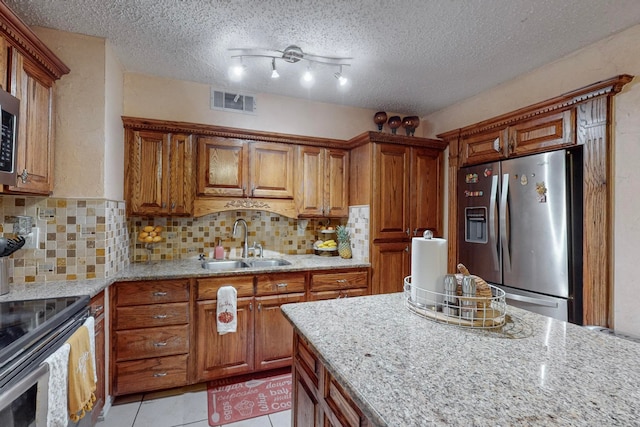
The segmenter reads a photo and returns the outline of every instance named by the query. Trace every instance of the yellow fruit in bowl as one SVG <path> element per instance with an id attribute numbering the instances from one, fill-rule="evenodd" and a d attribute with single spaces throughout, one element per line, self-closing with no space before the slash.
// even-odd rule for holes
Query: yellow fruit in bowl
<path id="1" fill-rule="evenodd" d="M 139 233 L 139 237 L 142 238 L 146 238 L 146 237 L 150 235 L 148 234 L 150 233 L 146 232 L 143 231 Z"/>
<path id="2" fill-rule="evenodd" d="M 152 226 L 148 225 L 143 228 L 143 231 L 148 233 L 154 231 L 154 226 Z"/>
<path id="3" fill-rule="evenodd" d="M 154 242 L 159 242 L 163 239 L 162 238 L 161 236 L 157 236 L 157 235 L 153 237 L 152 240 Z"/>
<path id="4" fill-rule="evenodd" d="M 152 237 L 154 237 L 158 234 L 154 231 L 150 231 L 148 235 Z"/>
<path id="5" fill-rule="evenodd" d="M 148 243 L 149 243 L 153 242 L 153 238 L 152 236 L 148 236 L 143 240 Z"/>
<path id="6" fill-rule="evenodd" d="M 163 227 L 161 226 L 155 226 L 155 227 L 153 231 L 157 233 L 160 233 L 163 229 Z"/>

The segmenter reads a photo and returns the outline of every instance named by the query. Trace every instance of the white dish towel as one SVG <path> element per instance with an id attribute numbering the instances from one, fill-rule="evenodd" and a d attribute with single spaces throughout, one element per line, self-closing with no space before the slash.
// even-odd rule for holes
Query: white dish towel
<path id="1" fill-rule="evenodd" d="M 217 290 L 217 309 L 216 316 L 217 330 L 220 335 L 232 332 L 236 332 L 237 328 L 237 290 L 232 286 L 223 286 Z"/>
<path id="2" fill-rule="evenodd" d="M 69 421 L 67 395 L 68 369 L 70 345 L 66 342 L 55 352 L 51 355 L 43 362 L 49 365 L 48 399 L 47 422 L 47 427 L 66 427 Z"/>

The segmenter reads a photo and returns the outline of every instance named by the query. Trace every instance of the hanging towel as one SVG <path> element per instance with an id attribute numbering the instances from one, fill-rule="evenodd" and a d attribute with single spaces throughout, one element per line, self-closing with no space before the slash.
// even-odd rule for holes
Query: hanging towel
<path id="1" fill-rule="evenodd" d="M 70 345 L 66 342 L 43 362 L 49 365 L 48 396 L 47 422 L 47 427 L 66 427 L 68 423 L 67 396 L 67 386 Z"/>
<path id="2" fill-rule="evenodd" d="M 69 355 L 69 361 L 68 368 L 69 372 L 68 385 L 68 402 L 69 418 L 74 422 L 80 420 L 86 413 L 92 409 L 96 398 L 94 393 L 96 389 L 94 358 L 91 351 L 91 347 L 89 329 L 84 324 L 67 341 L 71 347 Z"/>
<path id="3" fill-rule="evenodd" d="M 84 324 L 87 329 L 89 334 L 90 348 L 90 352 L 93 363 L 94 369 L 94 380 L 97 384 L 97 372 L 95 342 L 95 321 L 94 317 L 88 317 Z"/>
<path id="4" fill-rule="evenodd" d="M 231 332 L 236 332 L 237 326 L 237 290 L 232 286 L 223 286 L 217 290 L 217 311 L 216 315 L 217 325 L 217 332 L 221 335 Z"/>

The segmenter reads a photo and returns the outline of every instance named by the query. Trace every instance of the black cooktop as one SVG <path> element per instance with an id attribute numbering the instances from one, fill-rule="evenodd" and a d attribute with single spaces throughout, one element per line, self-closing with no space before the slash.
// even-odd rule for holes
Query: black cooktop
<path id="1" fill-rule="evenodd" d="M 25 350 L 83 310 L 85 310 L 89 302 L 89 296 L 74 296 L 55 298 L 0 302 L 0 369 L 18 354 Z"/>

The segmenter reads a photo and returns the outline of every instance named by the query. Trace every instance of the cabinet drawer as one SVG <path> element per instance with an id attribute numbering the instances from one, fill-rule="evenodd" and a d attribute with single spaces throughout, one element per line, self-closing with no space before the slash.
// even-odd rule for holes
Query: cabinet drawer
<path id="1" fill-rule="evenodd" d="M 267 295 L 300 292 L 305 292 L 306 274 L 304 273 L 281 273 L 279 274 L 266 274 L 257 276 L 256 295 Z"/>
<path id="2" fill-rule="evenodd" d="M 328 406 L 331 410 L 331 415 L 336 418 L 338 425 L 352 427 L 358 427 L 362 426 L 360 413 L 356 406 L 341 387 L 329 373 L 325 370 L 325 387 L 324 398 Z"/>
<path id="3" fill-rule="evenodd" d="M 314 291 L 332 290 L 336 290 L 354 288 L 368 288 L 368 273 L 365 271 L 343 271 L 345 272 L 331 273 L 320 273 L 312 274 L 310 289 Z"/>
<path id="4" fill-rule="evenodd" d="M 321 371 L 321 364 L 316 356 L 307 346 L 304 340 L 296 335 L 295 358 L 300 368 L 302 369 L 317 388 L 318 386 L 319 375 Z"/>
<path id="5" fill-rule="evenodd" d="M 115 340 L 116 352 L 116 361 L 120 361 L 188 353 L 189 349 L 189 334 L 188 325 L 148 329 L 136 329 L 116 332 Z"/>
<path id="6" fill-rule="evenodd" d="M 187 355 L 181 355 L 177 356 L 165 357 L 122 362 L 118 362 L 115 367 L 116 371 L 115 394 L 120 395 L 155 390 L 183 386 L 187 384 Z"/>
<path id="7" fill-rule="evenodd" d="M 146 281 L 144 282 L 122 282 L 117 284 L 116 293 L 116 306 L 140 305 L 173 302 L 185 302 L 189 300 L 188 281 Z"/>
<path id="8" fill-rule="evenodd" d="M 197 300 L 213 300 L 217 299 L 217 293 L 219 288 L 223 286 L 233 286 L 237 291 L 237 297 L 248 297 L 253 296 L 254 284 L 253 280 L 254 276 L 252 275 L 245 276 L 237 276 L 197 279 Z"/>
<path id="9" fill-rule="evenodd" d="M 189 305 L 187 301 L 182 303 L 156 304 L 151 305 L 124 307 L 118 307 L 115 311 L 114 326 L 116 330 L 162 326 L 184 324 L 189 322 Z"/>
<path id="10" fill-rule="evenodd" d="M 319 291 L 310 293 L 309 300 L 314 301 L 332 299 L 352 297 L 368 295 L 369 294 L 368 289 L 364 288 L 355 288 L 353 289 L 336 290 L 326 291 Z"/>

